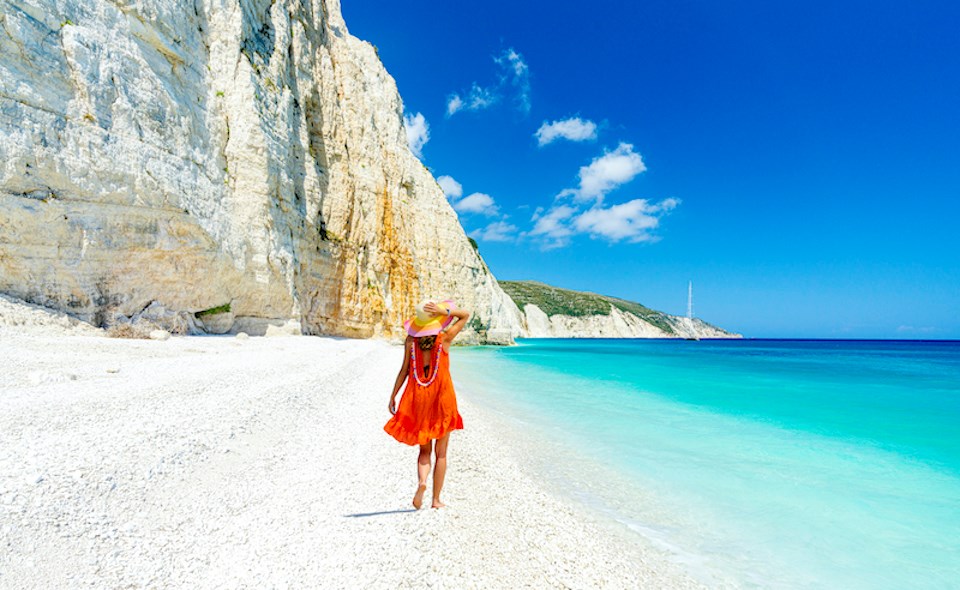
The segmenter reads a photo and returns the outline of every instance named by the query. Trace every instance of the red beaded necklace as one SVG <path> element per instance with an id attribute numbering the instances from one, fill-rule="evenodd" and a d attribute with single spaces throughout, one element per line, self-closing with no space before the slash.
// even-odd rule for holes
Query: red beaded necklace
<path id="1" fill-rule="evenodd" d="M 433 383 L 438 374 L 439 364 L 439 356 L 441 352 L 442 346 L 439 340 L 435 343 L 432 361 L 433 365 L 431 375 L 428 380 L 424 381 L 421 377 L 420 373 L 422 365 L 422 354 L 415 342 L 411 342 L 411 349 L 414 367 L 414 376 L 419 386 L 426 387 Z"/>

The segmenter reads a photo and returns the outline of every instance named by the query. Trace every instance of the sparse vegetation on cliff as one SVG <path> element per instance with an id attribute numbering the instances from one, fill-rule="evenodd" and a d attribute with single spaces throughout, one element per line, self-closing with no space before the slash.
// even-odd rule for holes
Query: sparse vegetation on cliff
<path id="1" fill-rule="evenodd" d="M 498 281 L 503 289 L 521 309 L 528 304 L 536 305 L 549 316 L 558 315 L 566 315 L 576 317 L 595 315 L 609 315 L 611 304 L 601 296 L 591 293 L 568 290 L 555 287 L 534 281 Z"/>
<path id="2" fill-rule="evenodd" d="M 212 308 L 196 312 L 196 317 L 201 318 L 205 316 L 218 314 L 222 313 L 226 313 L 231 311 L 231 306 L 229 302 L 222 305 Z"/>
<path id="3" fill-rule="evenodd" d="M 558 288 L 535 281 L 499 281 L 500 285 L 503 289 L 521 309 L 528 304 L 533 304 L 540 308 L 547 316 L 562 315 L 577 317 L 596 315 L 609 315 L 613 307 L 637 316 L 668 334 L 675 333 L 666 314 L 646 307 L 638 303 L 592 293 L 576 291 Z"/>

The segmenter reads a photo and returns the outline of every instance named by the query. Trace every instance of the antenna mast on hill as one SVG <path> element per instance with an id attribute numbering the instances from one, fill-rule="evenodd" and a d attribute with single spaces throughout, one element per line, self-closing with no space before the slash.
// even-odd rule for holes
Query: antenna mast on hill
<path id="1" fill-rule="evenodd" d="M 687 316 L 688 320 L 693 318 L 693 309 L 692 286 L 692 280 L 688 284 L 688 295 Z"/>

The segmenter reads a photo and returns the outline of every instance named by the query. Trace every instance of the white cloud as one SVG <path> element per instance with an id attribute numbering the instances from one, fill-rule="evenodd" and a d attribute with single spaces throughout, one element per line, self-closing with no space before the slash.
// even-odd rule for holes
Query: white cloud
<path id="1" fill-rule="evenodd" d="M 439 185 L 448 199 L 456 200 L 462 196 L 463 192 L 462 185 L 450 176 L 444 175 L 436 179 Z"/>
<path id="2" fill-rule="evenodd" d="M 490 242 L 508 242 L 512 241 L 516 238 L 518 227 L 505 221 L 497 221 L 491 223 L 484 228 L 475 230 L 469 234 L 472 238 Z"/>
<path id="3" fill-rule="evenodd" d="M 453 94 L 448 97 L 447 106 L 447 117 L 451 116 L 462 109 L 464 105 L 461 97 L 457 94 Z"/>
<path id="4" fill-rule="evenodd" d="M 624 203 L 603 207 L 602 202 L 603 195 L 621 184 L 630 180 L 644 168 L 642 162 L 629 144 L 620 144 L 616 151 L 607 153 L 597 158 L 588 166 L 581 168 L 581 189 L 568 189 L 559 196 L 574 195 L 573 201 L 555 203 L 548 211 L 538 206 L 531 218 L 535 226 L 523 235 L 540 242 L 544 250 L 567 246 L 573 237 L 579 234 L 585 234 L 595 238 L 602 238 L 614 243 L 625 241 L 632 243 L 655 241 L 659 238 L 653 233 L 659 226 L 661 218 L 678 206 L 680 201 L 672 197 L 653 203 L 646 199 L 635 199 Z M 592 205 L 586 209 L 581 194 L 591 195 Z"/>
<path id="5" fill-rule="evenodd" d="M 650 232 L 657 228 L 661 217 L 679 205 L 679 200 L 670 198 L 654 204 L 645 199 L 637 199 L 608 207 L 595 207 L 584 212 L 575 218 L 573 225 L 577 231 L 614 242 L 625 240 L 632 243 L 652 241 L 657 238 Z"/>
<path id="6" fill-rule="evenodd" d="M 604 206 L 604 197 L 613 190 L 630 181 L 646 169 L 641 157 L 629 143 L 620 143 L 615 150 L 605 152 L 579 170 L 580 187 L 562 190 L 548 210 L 538 207 L 532 215 L 533 229 L 520 235 L 538 241 L 545 250 L 567 246 L 574 236 L 583 234 L 617 243 L 623 241 L 634 243 L 654 241 L 659 239 L 654 232 L 659 227 L 661 218 L 680 205 L 679 199 L 669 198 L 654 203 L 646 199 L 635 199 L 619 204 Z M 550 126 L 575 120 L 575 118 L 544 125 L 538 133 L 538 138 L 548 134 L 546 130 Z M 573 197 L 566 201 L 562 197 Z"/>
<path id="7" fill-rule="evenodd" d="M 418 157 L 422 159 L 422 148 L 429 140 L 429 126 L 422 114 L 418 112 L 414 115 L 409 114 L 404 116 L 403 122 L 406 133 L 408 145 L 413 153 Z"/>
<path id="8" fill-rule="evenodd" d="M 502 68 L 501 79 L 501 85 L 505 87 L 508 83 L 516 89 L 516 102 L 519 109 L 525 113 L 529 112 L 531 107 L 530 90 L 530 70 L 523 58 L 515 49 L 509 48 L 493 60 Z"/>
<path id="9" fill-rule="evenodd" d="M 493 87 L 485 88 L 473 83 L 471 90 L 462 97 L 458 94 L 452 94 L 448 97 L 447 108 L 447 117 L 451 116 L 456 113 L 463 110 L 472 111 L 476 111 L 486 109 L 499 101 L 501 97 L 497 88 Z"/>
<path id="10" fill-rule="evenodd" d="M 466 108 L 473 111 L 485 109 L 494 104 L 500 100 L 500 96 L 496 89 L 492 88 L 487 88 L 481 87 L 474 83 L 468 96 Z"/>
<path id="11" fill-rule="evenodd" d="M 567 189 L 561 192 L 558 197 L 572 195 L 575 202 L 588 202 L 592 201 L 601 202 L 606 194 L 631 180 L 646 169 L 640 154 L 633 151 L 633 145 L 621 142 L 615 151 L 607 152 L 593 160 L 589 165 L 581 167 L 579 173 L 580 184 L 578 189 Z"/>
<path id="12" fill-rule="evenodd" d="M 455 202 L 453 206 L 456 211 L 463 213 L 472 213 L 481 214 L 487 216 L 492 216 L 498 214 L 499 208 L 491 196 L 483 193 L 475 192 Z"/>
<path id="13" fill-rule="evenodd" d="M 461 111 L 476 111 L 483 110 L 492 106 L 500 101 L 512 87 L 514 91 L 517 107 L 524 112 L 529 112 L 531 106 L 530 99 L 530 75 L 529 68 L 520 54 L 511 48 L 492 58 L 498 68 L 498 80 L 495 84 L 488 86 L 481 86 L 477 82 L 473 82 L 469 91 L 451 94 L 447 97 L 446 116 L 449 117 Z"/>
<path id="14" fill-rule="evenodd" d="M 579 211 L 574 207 L 567 205 L 559 205 L 544 213 L 542 208 L 537 208 L 531 220 L 536 222 L 532 230 L 526 234 L 541 239 L 544 249 L 551 249 L 561 247 L 567 244 L 574 233 L 568 222 Z"/>
<path id="15" fill-rule="evenodd" d="M 573 117 L 568 119 L 550 122 L 551 123 L 544 122 L 535 134 L 538 140 L 538 145 L 542 147 L 560 138 L 576 142 L 596 139 L 597 135 L 597 125 L 593 122 L 589 120 L 583 120 L 578 117 Z"/>
<path id="16" fill-rule="evenodd" d="M 512 48 L 509 48 L 502 53 L 495 61 L 507 69 L 512 72 L 514 78 L 521 79 L 529 76 L 529 68 L 523 59 L 521 55 Z"/>
<path id="17" fill-rule="evenodd" d="M 465 197 L 461 198 L 463 194 L 463 186 L 451 176 L 444 175 L 437 178 L 438 183 L 454 209 L 457 213 L 468 214 L 477 214 L 489 217 L 499 216 L 500 209 L 493 198 L 488 194 L 477 192 L 472 193 Z"/>

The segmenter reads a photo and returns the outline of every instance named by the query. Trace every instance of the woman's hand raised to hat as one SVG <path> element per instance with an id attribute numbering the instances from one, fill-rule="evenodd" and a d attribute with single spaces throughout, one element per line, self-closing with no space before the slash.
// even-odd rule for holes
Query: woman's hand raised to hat
<path id="1" fill-rule="evenodd" d="M 424 311 L 431 314 L 436 315 L 449 315 L 449 311 L 445 308 L 438 305 L 432 301 L 427 303 L 423 307 Z"/>

